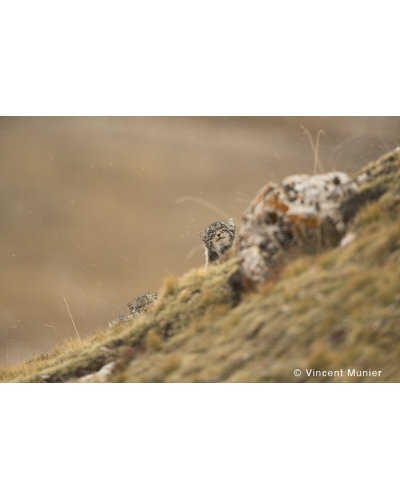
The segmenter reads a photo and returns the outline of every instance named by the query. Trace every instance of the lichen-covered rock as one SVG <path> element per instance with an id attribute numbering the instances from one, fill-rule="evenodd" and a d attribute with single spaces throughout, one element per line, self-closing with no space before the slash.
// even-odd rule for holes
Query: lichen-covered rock
<path id="1" fill-rule="evenodd" d="M 126 323 L 139 316 L 139 313 L 135 313 L 137 314 L 124 314 L 119 316 L 115 319 L 109 322 L 109 328 L 112 328 L 120 324 L 122 324 Z"/>
<path id="2" fill-rule="evenodd" d="M 330 245 L 338 243 L 343 235 L 346 227 L 340 207 L 344 201 L 357 192 L 358 185 L 350 176 L 342 172 L 330 172 L 325 174 L 313 175 L 295 175 L 287 177 L 279 184 L 270 182 L 260 190 L 243 216 L 243 223 L 238 234 L 237 251 L 241 269 L 245 276 L 253 281 L 258 282 L 264 281 L 268 276 L 276 260 L 288 249 L 312 241 Z"/>
<path id="3" fill-rule="evenodd" d="M 157 293 L 155 292 L 149 292 L 151 293 L 144 294 L 131 301 L 127 304 L 132 314 L 139 313 L 143 312 L 150 304 L 154 303 L 157 298 Z"/>
<path id="4" fill-rule="evenodd" d="M 120 324 L 126 323 L 139 316 L 152 304 L 154 303 L 157 298 L 157 292 L 149 292 L 151 293 L 144 294 L 131 301 L 127 304 L 131 314 L 124 314 L 119 316 L 115 319 L 109 322 L 109 328 L 112 328 Z"/>

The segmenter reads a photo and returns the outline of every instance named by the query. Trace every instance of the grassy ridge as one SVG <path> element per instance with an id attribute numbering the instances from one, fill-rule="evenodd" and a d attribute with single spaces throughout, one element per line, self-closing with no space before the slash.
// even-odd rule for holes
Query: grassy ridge
<path id="1" fill-rule="evenodd" d="M 223 263 L 204 269 L 194 269 L 181 278 L 169 277 L 165 280 L 156 303 L 146 314 L 129 324 L 120 326 L 113 330 L 101 330 L 82 342 L 72 341 L 41 359 L 0 370 L 0 381 L 29 382 L 59 382 L 72 381 L 98 370 L 107 363 L 116 362 L 110 381 L 117 382 L 308 382 L 335 381 L 400 382 L 400 152 L 396 150 L 361 170 L 369 173 L 369 181 L 361 187 L 359 197 L 347 209 L 358 213 L 348 225 L 355 238 L 345 246 L 303 254 L 288 255 L 277 271 L 273 279 L 255 288 L 236 286 L 237 265 L 234 255 Z M 313 377 L 307 375 L 306 370 L 343 370 L 343 375 Z M 381 371 L 381 377 L 348 376 L 348 369 Z M 293 375 L 294 369 L 303 370 L 300 378 Z"/>

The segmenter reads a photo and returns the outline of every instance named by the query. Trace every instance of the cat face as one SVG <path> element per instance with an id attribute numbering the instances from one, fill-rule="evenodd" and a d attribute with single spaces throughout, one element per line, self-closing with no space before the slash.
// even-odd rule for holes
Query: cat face
<path id="1" fill-rule="evenodd" d="M 204 242 L 206 247 L 209 251 L 217 253 L 219 255 L 221 254 L 232 245 L 235 235 L 235 226 L 232 218 L 228 218 L 230 219 L 215 222 L 211 224 L 205 229 L 199 232 L 201 238 Z"/>

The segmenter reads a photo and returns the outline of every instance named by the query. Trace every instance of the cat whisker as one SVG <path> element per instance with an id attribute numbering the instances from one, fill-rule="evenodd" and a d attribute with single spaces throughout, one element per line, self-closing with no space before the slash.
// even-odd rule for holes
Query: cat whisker
<path id="1" fill-rule="evenodd" d="M 230 215 L 218 207 L 207 201 L 195 196 L 185 196 L 185 197 L 174 199 L 175 203 L 181 203 L 187 201 L 193 201 L 201 204 L 206 207 L 211 209 L 218 213 L 224 217 L 228 218 L 229 216 Z"/>
<path id="2" fill-rule="evenodd" d="M 203 245 L 196 245 L 194 246 L 193 246 L 186 256 L 186 259 L 191 259 L 195 253 L 199 250 L 203 249 Z"/>

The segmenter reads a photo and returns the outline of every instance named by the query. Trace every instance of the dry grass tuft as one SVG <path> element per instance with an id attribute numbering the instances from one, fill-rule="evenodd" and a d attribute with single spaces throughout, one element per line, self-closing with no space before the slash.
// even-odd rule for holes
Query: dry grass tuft
<path id="1" fill-rule="evenodd" d="M 299 258 L 288 264 L 284 269 L 280 277 L 284 280 L 294 277 L 299 276 L 307 271 L 310 267 L 312 260 L 310 257 L 299 257 Z"/>
<path id="2" fill-rule="evenodd" d="M 178 288 L 178 284 L 177 279 L 173 276 L 172 275 L 166 278 L 165 278 L 162 289 L 160 293 L 161 297 L 167 297 L 167 296 L 175 294 Z"/>
<path id="3" fill-rule="evenodd" d="M 380 202 L 376 201 L 368 204 L 363 208 L 360 211 L 357 215 L 354 223 L 355 227 L 362 227 L 367 226 L 374 222 L 381 220 L 383 213 L 382 207 Z"/>
<path id="4" fill-rule="evenodd" d="M 74 321 L 71 313 L 69 308 L 65 297 L 64 296 L 62 303 L 65 304 L 74 328 L 77 336 L 79 340 L 80 342 L 81 340 L 81 338 L 80 337 Z"/>
<path id="5" fill-rule="evenodd" d="M 147 338 L 147 344 L 148 348 L 152 351 L 157 351 L 161 350 L 162 346 L 162 340 L 160 336 L 155 329 L 151 329 L 148 333 Z"/>
<path id="6" fill-rule="evenodd" d="M 313 175 L 317 174 L 317 166 L 320 172 L 320 173 L 324 173 L 324 169 L 322 164 L 318 156 L 319 142 L 321 134 L 325 136 L 326 138 L 326 133 L 321 129 L 317 132 L 316 142 L 315 146 L 314 143 L 311 132 L 305 127 L 302 125 L 299 126 L 303 129 L 303 134 L 308 136 L 310 143 L 310 145 L 314 154 L 314 160 Z"/>

